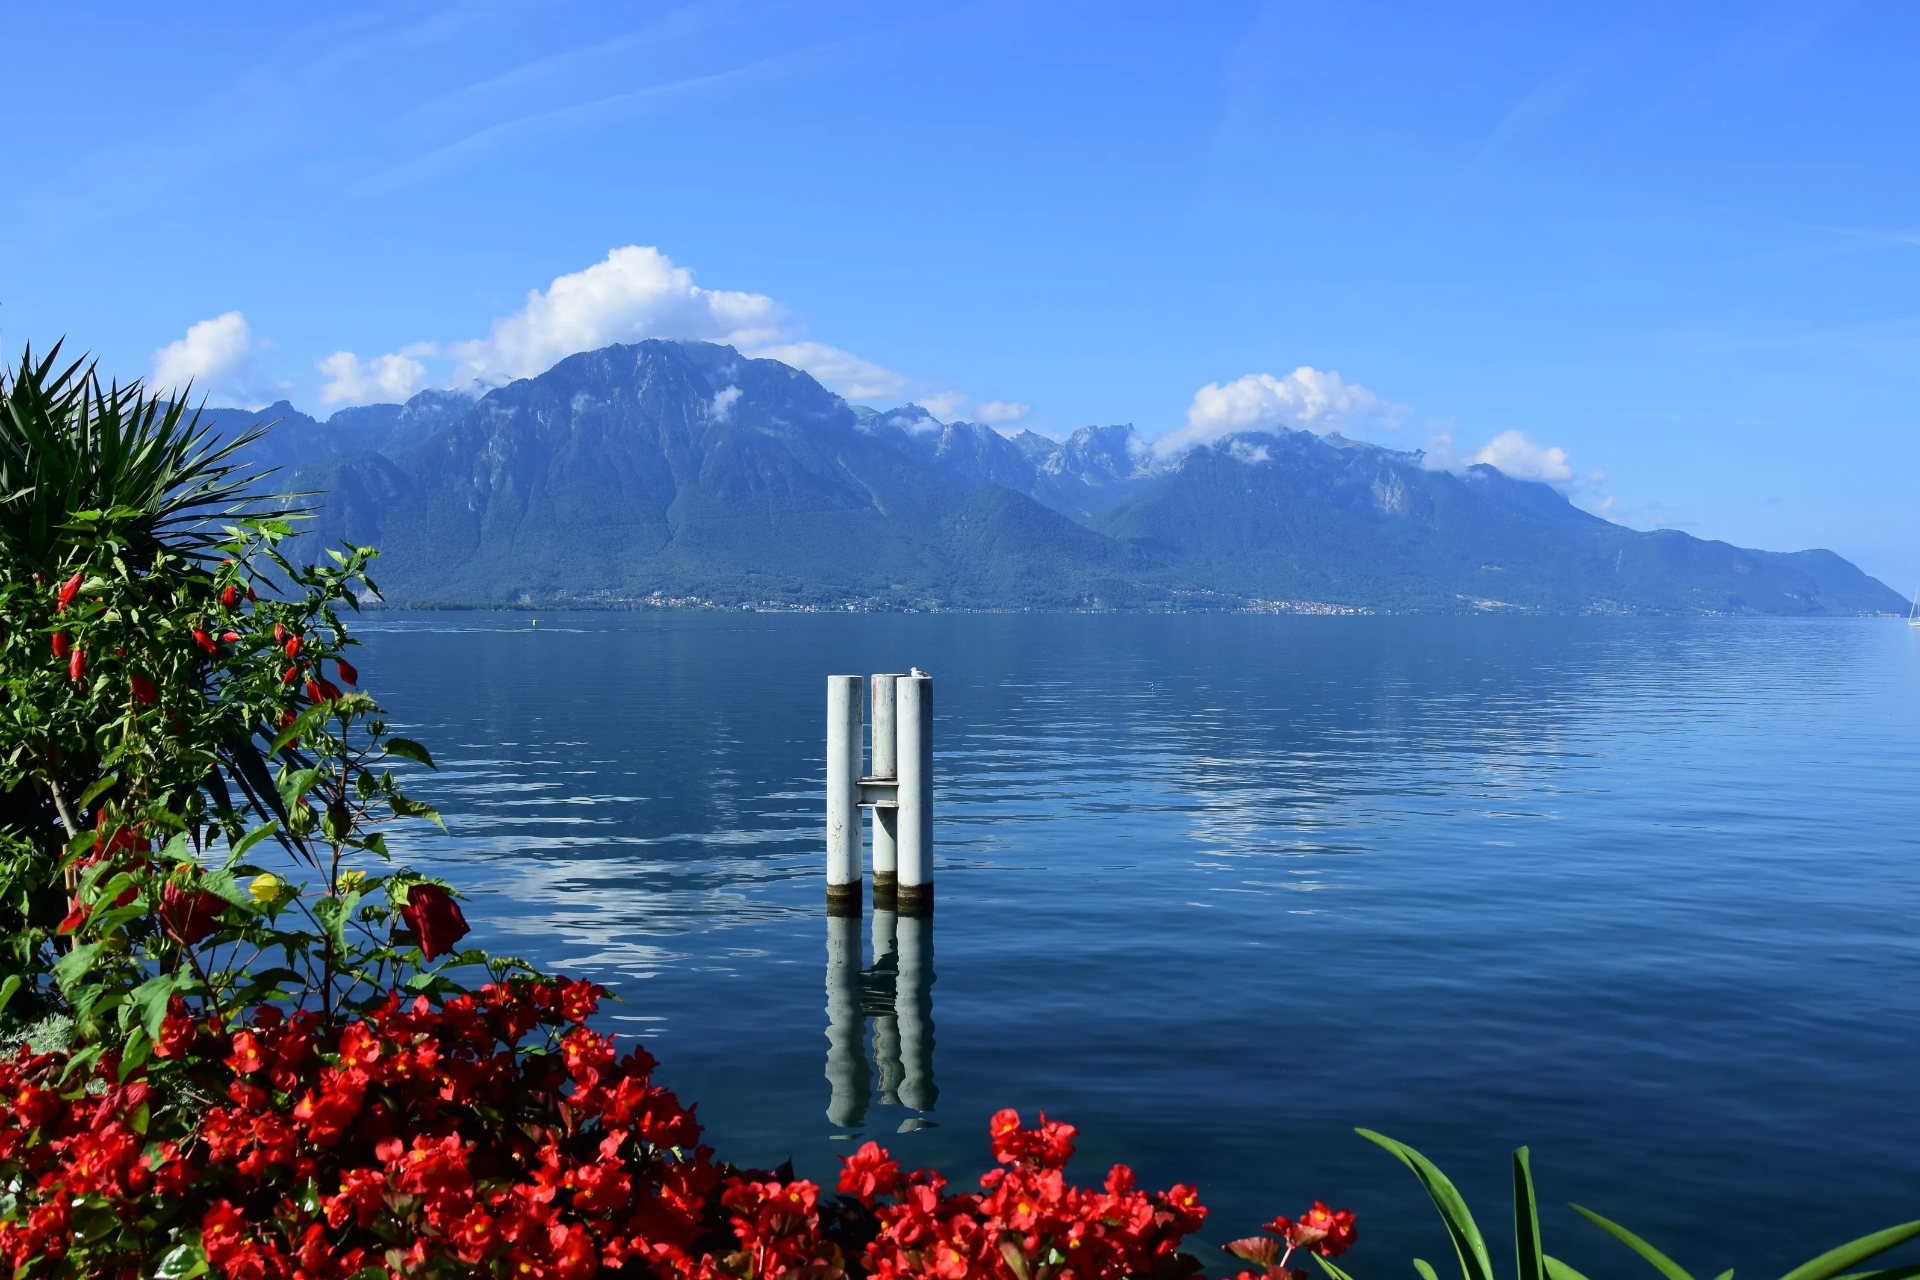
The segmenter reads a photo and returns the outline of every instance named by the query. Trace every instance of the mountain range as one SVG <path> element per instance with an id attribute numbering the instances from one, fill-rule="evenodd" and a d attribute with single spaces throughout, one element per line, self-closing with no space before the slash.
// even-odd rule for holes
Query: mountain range
<path id="1" fill-rule="evenodd" d="M 321 422 L 282 403 L 260 410 L 203 410 L 223 436 L 260 420 L 278 420 L 251 456 L 276 469 L 274 487 L 320 494 L 301 552 L 344 541 L 381 547 L 377 576 L 388 603 L 417 605 L 706 603 L 871 608 L 1042 608 L 1593 612 L 1830 615 L 1904 613 L 1900 596 L 1830 551 L 1757 552 L 1671 530 L 1634 531 L 1578 509 L 1554 488 L 1477 464 L 1459 472 L 1428 467 L 1422 455 L 1305 431 L 1250 431 L 1162 458 L 1129 426 L 1084 427 L 1064 441 L 937 418 L 914 404 L 886 411 L 847 403 L 798 369 L 713 344 L 652 340 L 572 355 L 544 373 L 475 396 L 429 390 L 404 403 L 343 409 Z"/>

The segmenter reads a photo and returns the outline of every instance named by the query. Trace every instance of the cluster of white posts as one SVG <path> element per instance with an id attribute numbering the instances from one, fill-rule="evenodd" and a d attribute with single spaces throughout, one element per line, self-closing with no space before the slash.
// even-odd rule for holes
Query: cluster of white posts
<path id="1" fill-rule="evenodd" d="M 907 674 L 889 673 L 871 675 L 871 772 L 864 771 L 862 677 L 850 675 L 828 676 L 826 795 L 827 845 L 827 889 L 829 914 L 861 914 L 863 824 L 858 810 L 873 809 L 872 868 L 875 905 L 896 908 L 901 916 L 920 916 L 932 912 L 933 777 L 932 760 L 933 689 L 931 677 L 915 669 Z"/>

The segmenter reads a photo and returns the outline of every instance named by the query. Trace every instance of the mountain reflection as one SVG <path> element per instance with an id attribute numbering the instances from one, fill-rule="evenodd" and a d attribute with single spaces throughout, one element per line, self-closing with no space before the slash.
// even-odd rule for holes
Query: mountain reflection
<path id="1" fill-rule="evenodd" d="M 861 916 L 828 916 L 826 982 L 829 1044 L 826 1072 L 831 1091 L 826 1117 L 838 1128 L 862 1127 L 877 1084 L 880 1105 L 901 1107 L 917 1113 L 932 1113 L 939 1093 L 933 1077 L 934 1042 L 931 989 L 934 980 L 932 918 L 904 916 L 876 907 L 872 914 L 871 964 L 862 968 Z M 915 1113 L 901 1122 L 901 1132 L 930 1126 L 931 1121 Z M 866 1047 L 866 1020 L 873 1023 L 871 1061 Z"/>

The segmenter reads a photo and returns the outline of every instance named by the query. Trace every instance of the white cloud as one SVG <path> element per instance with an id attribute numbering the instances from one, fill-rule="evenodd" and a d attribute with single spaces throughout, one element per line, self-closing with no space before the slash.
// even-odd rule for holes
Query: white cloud
<path id="1" fill-rule="evenodd" d="M 1566 452 L 1558 447 L 1543 447 L 1518 430 L 1501 432 L 1473 457 L 1473 463 L 1492 465 L 1508 475 L 1519 479 L 1555 482 L 1570 481 L 1574 474 Z"/>
<path id="2" fill-rule="evenodd" d="M 329 379 L 318 395 L 324 405 L 405 402 L 427 378 L 427 367 L 407 353 L 383 355 L 363 362 L 352 352 L 338 351 L 315 364 Z"/>
<path id="3" fill-rule="evenodd" d="M 1383 400 L 1360 384 L 1345 382 L 1338 373 L 1303 366 L 1281 379 L 1268 374 L 1250 374 L 1225 384 L 1211 383 L 1197 391 L 1186 415 L 1186 424 L 1155 441 L 1155 451 L 1164 458 L 1239 431 L 1269 431 L 1279 428 L 1362 434 L 1374 429 L 1398 427 L 1408 410 Z"/>
<path id="4" fill-rule="evenodd" d="M 569 355 L 617 343 L 655 337 L 706 340 L 751 347 L 782 337 L 781 310 L 767 295 L 703 289 L 693 284 L 691 271 L 675 265 L 654 247 L 632 245 L 612 250 L 605 259 L 581 271 L 557 277 L 545 291 L 531 290 L 521 311 L 494 321 L 488 337 L 455 345 L 453 352 L 460 362 L 454 381 L 496 384 L 538 374 Z"/>
<path id="5" fill-rule="evenodd" d="M 942 423 L 958 421 L 965 412 L 970 398 L 963 393 L 948 391 L 924 396 L 918 399 L 918 403 Z"/>
<path id="6" fill-rule="evenodd" d="M 255 346 L 244 313 L 236 310 L 191 325 L 183 338 L 155 351 L 151 386 L 162 394 L 183 392 L 191 384 L 194 391 L 202 396 L 220 393 L 245 395 L 245 387 Z"/>
<path id="7" fill-rule="evenodd" d="M 631 245 L 611 250 L 603 260 L 580 271 L 556 277 L 545 290 L 531 290 L 522 308 L 493 322 L 487 337 L 440 347 L 425 343 L 361 363 L 350 352 L 337 352 L 319 365 L 331 378 L 321 396 L 328 403 L 386 394 L 418 365 L 415 355 L 446 355 L 453 365 L 441 382 L 451 386 L 494 385 L 539 374 L 567 356 L 617 343 L 653 338 L 705 340 L 734 346 L 750 358 L 771 358 L 804 370 L 830 389 L 853 400 L 896 402 L 925 384 L 839 348 L 811 340 L 776 301 L 763 294 L 705 289 L 693 283 L 693 273 L 651 246 Z M 969 397 L 954 391 L 920 395 L 919 402 L 947 421 L 965 408 Z M 1009 421 L 1026 413 L 1028 406 L 997 401 L 983 407 Z"/>
<path id="8" fill-rule="evenodd" d="M 772 359 L 805 370 L 830 389 L 853 400 L 885 399 L 900 395 L 911 385 L 908 379 L 883 367 L 826 344 L 809 341 L 792 341 L 753 346 L 743 352 L 751 357 Z"/>
<path id="9" fill-rule="evenodd" d="M 1271 461 L 1271 453 L 1265 445 L 1253 445 L 1245 441 L 1234 441 L 1229 448 L 1230 455 L 1235 459 L 1248 465 Z"/>
<path id="10" fill-rule="evenodd" d="M 995 426 L 1016 421 L 1027 416 L 1031 409 L 1031 404 L 993 400 L 980 405 L 976 415 L 979 421 L 990 426 Z"/>
<path id="11" fill-rule="evenodd" d="M 742 396 L 742 389 L 737 386 L 731 385 L 716 393 L 711 406 L 711 416 L 715 421 L 724 422 L 730 419 L 733 406 Z"/>

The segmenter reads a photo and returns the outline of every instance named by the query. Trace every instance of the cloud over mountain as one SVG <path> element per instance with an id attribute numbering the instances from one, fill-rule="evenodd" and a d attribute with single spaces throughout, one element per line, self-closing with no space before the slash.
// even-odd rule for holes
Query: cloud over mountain
<path id="1" fill-rule="evenodd" d="M 1340 429 L 1349 434 L 1363 434 L 1371 429 L 1397 427 L 1409 411 L 1381 399 L 1363 385 L 1345 382 L 1339 373 L 1302 366 L 1281 378 L 1268 374 L 1248 374 L 1225 384 L 1209 383 L 1196 392 L 1186 415 L 1185 425 L 1157 439 L 1154 448 L 1161 457 L 1169 457 L 1238 432 L 1304 428 L 1322 434 Z"/>
<path id="2" fill-rule="evenodd" d="M 612 250 L 605 259 L 583 270 L 559 276 L 544 290 L 530 290 L 523 308 L 493 322 L 488 337 L 455 344 L 450 351 L 457 360 L 456 381 L 495 385 L 539 374 L 568 355 L 650 337 L 713 341 L 756 348 L 785 334 L 781 309 L 769 296 L 755 293 L 706 289 L 694 284 L 692 271 L 676 265 L 655 247 L 631 245 Z"/>

